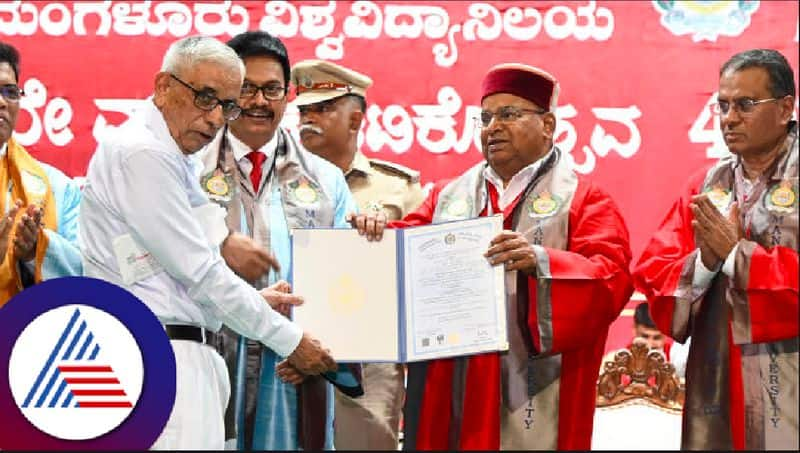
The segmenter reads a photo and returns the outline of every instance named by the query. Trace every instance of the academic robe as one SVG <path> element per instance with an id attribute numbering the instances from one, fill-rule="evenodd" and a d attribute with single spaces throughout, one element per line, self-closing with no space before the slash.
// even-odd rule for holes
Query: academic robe
<path id="1" fill-rule="evenodd" d="M 798 449 L 798 156 L 797 125 L 793 122 L 780 156 L 756 184 L 749 196 L 745 196 L 742 165 L 735 155 L 723 158 L 711 168 L 692 177 L 682 196 L 675 202 L 638 261 L 634 274 L 636 288 L 648 297 L 652 316 L 659 329 L 681 342 L 692 336 L 686 370 L 686 398 L 683 416 L 682 449 Z M 746 230 L 732 257 L 731 275 L 720 269 L 707 287 L 693 282 L 698 253 L 692 226 L 691 197 L 704 191 L 725 216 L 734 200 L 739 203 L 742 224 Z"/>
<path id="2" fill-rule="evenodd" d="M 242 176 L 229 145 L 226 130 L 222 130 L 202 154 L 204 168 L 201 182 L 210 199 L 227 209 L 226 222 L 229 229 L 251 236 L 257 243 L 275 255 L 281 265 L 280 272 L 271 271 L 256 283 L 256 288 L 263 288 L 281 279 L 288 280 L 291 267 L 290 228 L 322 227 L 349 228 L 345 215 L 357 209 L 341 171 L 332 164 L 302 148 L 288 133 L 279 129 L 277 152 L 274 168 L 264 168 L 266 182 L 256 194 L 249 178 Z M 299 386 L 282 382 L 275 373 L 275 366 L 284 359 L 272 350 L 223 328 L 223 343 L 219 346 L 229 368 L 232 396 L 226 416 L 227 436 L 235 433 L 238 450 L 333 450 L 333 425 L 334 409 L 332 387 L 320 376 L 310 376 Z M 340 367 L 340 374 L 350 373 Z M 345 382 L 349 376 L 340 376 Z"/>
<path id="3" fill-rule="evenodd" d="M 574 173 L 555 147 L 524 192 L 503 211 L 506 229 L 521 231 L 533 246 L 537 261 L 535 274 L 529 275 L 514 271 L 506 272 L 509 351 L 409 364 L 407 399 L 405 410 L 404 449 L 590 449 L 597 379 L 608 328 L 633 293 L 628 267 L 630 259 L 628 233 L 621 215 L 611 198 L 594 184 Z M 453 181 L 436 185 L 419 209 L 391 227 L 404 227 L 499 213 L 497 190 L 484 177 L 485 163 L 480 163 Z"/>

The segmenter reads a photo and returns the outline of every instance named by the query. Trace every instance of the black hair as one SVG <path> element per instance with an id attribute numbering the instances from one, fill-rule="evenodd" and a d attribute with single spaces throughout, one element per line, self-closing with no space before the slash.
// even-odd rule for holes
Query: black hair
<path id="1" fill-rule="evenodd" d="M 16 48 L 7 43 L 0 42 L 0 63 L 8 63 L 11 67 L 14 73 L 17 84 L 19 81 L 19 62 L 20 58 L 19 53 Z"/>
<path id="2" fill-rule="evenodd" d="M 274 58 L 281 64 L 283 71 L 285 87 L 288 92 L 291 68 L 287 50 L 285 46 L 281 40 L 264 31 L 248 31 L 232 37 L 227 43 L 237 54 L 243 60 L 248 57 L 255 56 L 262 56 Z"/>
<path id="3" fill-rule="evenodd" d="M 729 71 L 738 71 L 753 67 L 759 67 L 765 69 L 769 76 L 770 82 L 770 91 L 772 96 L 776 98 L 781 98 L 787 96 L 795 96 L 795 86 L 793 72 L 786 58 L 778 51 L 771 49 L 750 49 L 736 54 L 723 64 L 720 70 L 720 78 L 725 73 Z"/>
<path id="4" fill-rule="evenodd" d="M 635 309 L 634 316 L 634 323 L 637 325 L 641 325 L 648 328 L 656 328 L 656 326 L 650 315 L 649 311 L 649 307 L 647 302 L 642 302 L 637 305 Z"/>

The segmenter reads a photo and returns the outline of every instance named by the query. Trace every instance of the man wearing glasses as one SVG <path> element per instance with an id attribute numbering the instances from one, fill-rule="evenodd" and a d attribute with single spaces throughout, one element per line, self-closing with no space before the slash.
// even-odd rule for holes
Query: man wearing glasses
<path id="1" fill-rule="evenodd" d="M 290 68 L 289 58 L 284 43 L 265 32 L 251 31 L 236 36 L 227 43 L 244 62 L 245 72 L 241 91 L 236 94 L 243 113 L 219 133 L 203 153 L 204 169 L 200 178 L 202 188 L 209 197 L 225 209 L 225 221 L 231 233 L 223 249 L 223 257 L 232 269 L 256 288 L 263 288 L 288 275 L 291 265 L 290 228 L 329 227 L 349 228 L 348 217 L 356 208 L 341 171 L 333 165 L 303 149 L 288 132 L 278 127 L 286 107 Z M 288 362 L 284 351 L 225 330 L 221 350 L 228 363 L 233 393 L 226 417 L 228 447 L 246 450 L 319 450 L 332 448 L 333 404 L 331 386 L 315 372 L 305 378 Z"/>
<path id="2" fill-rule="evenodd" d="M 103 139 L 89 166 L 80 215 L 83 259 L 86 274 L 127 288 L 147 304 L 164 324 L 176 357 L 176 401 L 171 415 L 154 449 L 224 449 L 224 413 L 229 400 L 229 377 L 223 358 L 215 351 L 217 333 L 222 324 L 275 350 L 304 373 L 315 374 L 335 368 L 335 363 L 318 342 L 276 311 L 302 302 L 302 298 L 289 294 L 285 281 L 258 291 L 232 272 L 220 255 L 220 244 L 228 233 L 218 207 L 211 203 L 197 181 L 197 161 L 191 156 L 211 141 L 226 121 L 234 121 L 242 112 L 237 103 L 244 74 L 242 62 L 230 48 L 213 38 L 191 37 L 176 41 L 165 53 L 161 71 L 155 75 L 154 93 L 143 108 L 113 134 Z"/>
<path id="3" fill-rule="evenodd" d="M 493 239 L 485 255 L 491 264 L 505 266 L 510 351 L 410 364 L 404 418 L 405 449 L 553 450 L 590 449 L 597 377 L 609 326 L 633 293 L 628 268 L 630 253 L 627 229 L 615 204 L 605 192 L 572 170 L 562 151 L 553 144 L 559 88 L 556 78 L 540 69 L 522 64 L 505 64 L 493 67 L 482 82 L 481 144 L 485 160 L 455 179 L 437 184 L 419 209 L 398 222 L 390 222 L 390 227 L 402 227 L 499 214 L 503 214 L 505 231 Z"/>
<path id="4" fill-rule="evenodd" d="M 798 449 L 798 156 L 797 123 L 791 119 L 795 104 L 794 72 L 785 58 L 776 50 L 754 49 L 734 55 L 721 67 L 717 102 L 712 109 L 719 115 L 720 127 L 731 154 L 691 178 L 682 196 L 675 202 L 639 260 L 635 272 L 635 286 L 649 298 L 652 316 L 659 328 L 680 342 L 692 337 L 686 372 L 686 405 L 684 409 L 682 449 Z"/>
<path id="5" fill-rule="evenodd" d="M 419 172 L 391 162 L 367 157 L 358 150 L 358 136 L 366 110 L 366 92 L 373 82 L 368 76 L 334 63 L 322 60 L 303 60 L 292 67 L 292 81 L 296 88 L 297 96 L 294 102 L 300 113 L 300 137 L 303 145 L 310 151 L 337 165 L 342 171 L 361 212 L 370 213 L 383 213 L 388 220 L 398 220 L 418 207 L 425 197 L 419 183 Z M 403 364 L 370 363 L 361 365 L 365 394 L 354 399 L 341 392 L 335 392 L 335 448 L 345 450 L 397 450 L 399 425 L 405 393 Z"/>
<path id="6" fill-rule="evenodd" d="M 82 270 L 80 253 L 77 244 L 78 214 L 81 194 L 77 184 L 58 170 L 46 164 L 36 161 L 12 136 L 19 110 L 19 103 L 23 93 L 19 86 L 19 54 L 15 48 L 0 41 L 0 307 L 21 290 L 47 279 L 81 274 Z"/>

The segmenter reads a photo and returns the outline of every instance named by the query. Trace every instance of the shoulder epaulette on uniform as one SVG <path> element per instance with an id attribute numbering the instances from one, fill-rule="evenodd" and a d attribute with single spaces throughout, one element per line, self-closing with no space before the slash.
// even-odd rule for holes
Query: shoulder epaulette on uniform
<path id="1" fill-rule="evenodd" d="M 400 175 L 405 177 L 413 183 L 418 182 L 420 177 L 420 172 L 394 162 L 371 158 L 369 160 L 370 164 Z"/>

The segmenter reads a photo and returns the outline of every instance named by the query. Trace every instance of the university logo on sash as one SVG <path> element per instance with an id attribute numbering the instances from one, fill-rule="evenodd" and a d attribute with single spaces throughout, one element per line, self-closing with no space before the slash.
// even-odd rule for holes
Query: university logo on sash
<path id="1" fill-rule="evenodd" d="M 556 213 L 562 202 L 560 198 L 545 191 L 543 191 L 527 205 L 529 216 L 533 218 L 544 218 L 549 217 Z"/>
<path id="2" fill-rule="evenodd" d="M 772 187 L 768 192 L 766 198 L 766 206 L 769 210 L 782 213 L 790 213 L 794 212 L 797 206 L 798 199 L 797 196 L 798 190 L 797 186 L 793 186 L 790 181 L 784 180 Z"/>
<path id="3" fill-rule="evenodd" d="M 313 205 L 320 198 L 316 188 L 305 178 L 301 178 L 298 180 L 288 184 L 289 192 L 289 197 L 293 199 L 298 205 Z"/>

